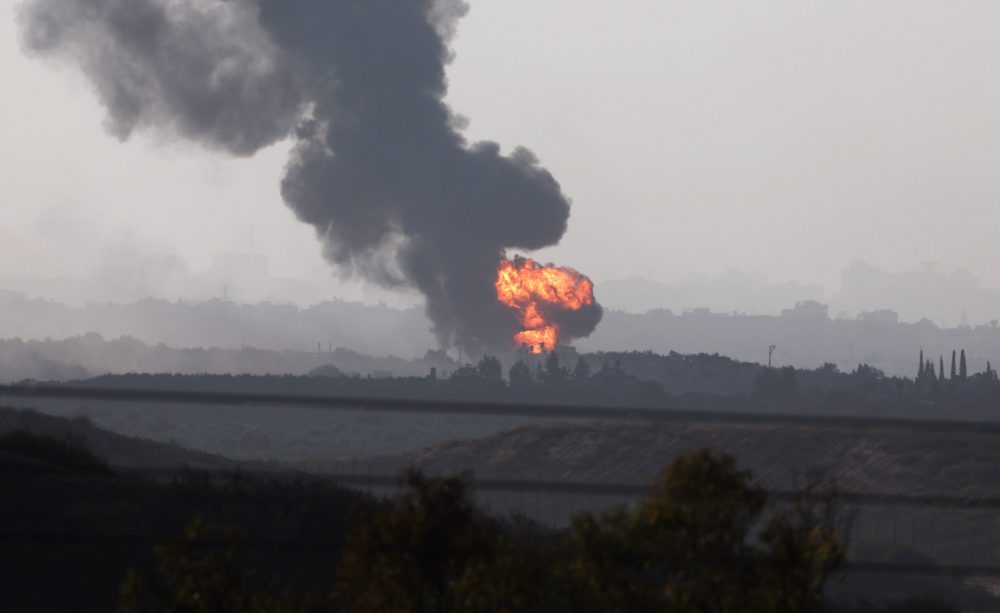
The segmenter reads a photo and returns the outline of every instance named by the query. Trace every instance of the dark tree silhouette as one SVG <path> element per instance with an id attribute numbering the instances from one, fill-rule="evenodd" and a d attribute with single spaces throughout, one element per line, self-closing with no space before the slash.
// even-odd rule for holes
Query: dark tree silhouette
<path id="1" fill-rule="evenodd" d="M 841 564 L 845 551 L 833 532 L 831 515 L 803 502 L 772 513 L 758 539 L 750 538 L 767 504 L 764 492 L 746 471 L 737 471 L 733 457 L 703 450 L 678 457 L 658 479 L 654 493 L 633 507 L 621 507 L 596 518 L 586 515 L 574 519 L 571 534 L 572 560 L 570 568 L 572 611 L 690 611 L 803 612 L 822 611 L 822 587 L 827 577 Z"/>
<path id="2" fill-rule="evenodd" d="M 511 367 L 508 374 L 510 384 L 512 388 L 525 388 L 531 386 L 534 382 L 531 370 L 527 363 L 522 360 L 518 360 Z"/>
<path id="3" fill-rule="evenodd" d="M 503 376 L 503 367 L 499 359 L 493 356 L 485 355 L 479 362 L 477 366 L 477 371 L 480 376 L 486 379 L 493 380 L 500 380 Z"/>
<path id="4" fill-rule="evenodd" d="M 556 384 L 565 381 L 568 376 L 567 372 L 561 365 L 557 352 L 551 352 L 546 359 L 544 369 L 542 372 L 544 382 L 548 384 Z"/>
<path id="5" fill-rule="evenodd" d="M 543 611 L 551 585 L 549 566 L 536 551 L 531 553 L 516 547 L 501 533 L 496 522 L 474 507 L 466 481 L 460 478 L 430 479 L 411 471 L 407 477 L 409 488 L 397 496 L 381 511 L 365 516 L 350 537 L 335 582 L 334 599 L 348 610 L 357 612 L 408 611 L 519 611 L 531 606 Z"/>
<path id="6" fill-rule="evenodd" d="M 155 546 L 154 552 L 159 563 L 158 572 L 152 579 L 130 570 L 121 586 L 119 610 L 125 613 L 171 613 L 182 611 L 193 613 L 252 613 L 318 611 L 323 599 L 316 595 L 291 591 L 279 592 L 270 589 L 242 558 L 240 547 L 244 538 L 243 531 L 237 527 L 205 525 L 202 521 L 196 521 L 184 531 L 183 537 Z"/>
<path id="7" fill-rule="evenodd" d="M 798 389 L 797 376 L 795 369 L 787 366 L 780 368 L 771 368 L 763 369 L 757 377 L 755 381 L 755 392 L 759 395 L 767 397 L 778 397 L 795 395 Z"/>

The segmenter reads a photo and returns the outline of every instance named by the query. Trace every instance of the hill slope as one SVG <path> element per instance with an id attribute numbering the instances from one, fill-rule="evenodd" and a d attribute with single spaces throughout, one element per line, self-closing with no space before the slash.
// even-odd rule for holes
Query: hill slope
<path id="1" fill-rule="evenodd" d="M 67 418 L 49 415 L 25 409 L 0 408 L 0 434 L 18 431 L 25 431 L 59 440 L 66 440 L 85 448 L 115 467 L 131 469 L 160 469 L 185 467 L 203 469 L 234 468 L 237 463 L 219 456 L 185 449 L 176 445 L 127 436 L 99 428 L 84 417 Z"/>
<path id="2" fill-rule="evenodd" d="M 770 487 L 784 489 L 801 485 L 811 471 L 835 478 L 842 490 L 869 493 L 919 495 L 1000 496 L 1000 437 L 986 432 L 912 432 L 896 429 L 770 425 L 686 424 L 638 422 L 620 423 L 560 423 L 527 426 L 481 438 L 450 442 L 399 457 L 400 463 L 412 463 L 434 473 L 473 470 L 477 476 L 513 479 L 564 480 L 616 483 L 644 483 L 655 477 L 678 454 L 705 446 L 733 453 L 741 466 L 749 469 Z"/>

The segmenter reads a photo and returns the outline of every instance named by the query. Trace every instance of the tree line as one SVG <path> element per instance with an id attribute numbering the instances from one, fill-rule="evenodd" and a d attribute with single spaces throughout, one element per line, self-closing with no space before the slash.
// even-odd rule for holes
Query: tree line
<path id="1" fill-rule="evenodd" d="M 570 611 L 789 612 L 825 611 L 824 584 L 844 561 L 844 547 L 835 530 L 832 499 L 803 499 L 787 505 L 770 505 L 763 489 L 747 471 L 737 470 L 733 457 L 703 449 L 677 458 L 659 477 L 651 494 L 634 505 L 618 507 L 599 516 L 581 513 L 563 533 L 547 532 L 525 520 L 502 521 L 490 516 L 475 506 L 468 483 L 461 478 L 427 478 L 413 471 L 407 475 L 407 488 L 387 502 L 354 510 L 356 521 L 339 560 L 330 560 L 331 588 L 325 591 L 304 591 L 288 586 L 269 586 L 240 558 L 240 529 L 194 522 L 181 537 L 156 546 L 157 571 L 147 575 L 131 570 L 122 585 L 120 607 L 124 612 L 349 611 L 358 612 Z"/>

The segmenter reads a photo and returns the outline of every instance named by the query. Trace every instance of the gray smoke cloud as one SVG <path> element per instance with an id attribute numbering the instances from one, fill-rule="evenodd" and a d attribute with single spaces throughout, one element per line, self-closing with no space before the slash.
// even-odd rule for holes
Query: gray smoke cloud
<path id="1" fill-rule="evenodd" d="M 108 130 L 123 140 L 136 130 L 151 129 L 242 157 L 290 136 L 295 142 L 282 185 L 282 196 L 298 217 L 315 228 L 329 261 L 384 285 L 414 286 L 426 297 L 427 311 L 440 342 L 473 350 L 509 347 L 518 325 L 515 314 L 497 302 L 493 285 L 497 265 L 508 249 L 532 250 L 556 244 L 565 232 L 571 205 L 556 181 L 528 149 L 519 148 L 505 157 L 494 142 L 468 143 L 460 133 L 461 122 L 442 101 L 447 89 L 445 68 L 452 54 L 447 44 L 468 5 L 458 0 L 28 0 L 19 7 L 24 44 L 31 53 L 70 60 L 86 75 L 106 109 Z M 597 304 L 564 318 L 564 337 L 589 335 L 602 317 Z"/>

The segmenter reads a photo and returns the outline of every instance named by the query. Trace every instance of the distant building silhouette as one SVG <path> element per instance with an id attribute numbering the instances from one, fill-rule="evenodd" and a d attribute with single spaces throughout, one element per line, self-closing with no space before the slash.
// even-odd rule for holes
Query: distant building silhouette
<path id="1" fill-rule="evenodd" d="M 825 319 L 829 319 L 829 306 L 812 300 L 797 302 L 794 308 L 781 310 L 781 317 L 786 318 L 793 318 L 814 320 Z"/>
<path id="2" fill-rule="evenodd" d="M 896 325 L 899 321 L 899 316 L 896 311 L 889 309 L 881 309 L 879 310 L 861 312 L 857 317 L 858 320 L 866 323 L 885 325 Z"/>

